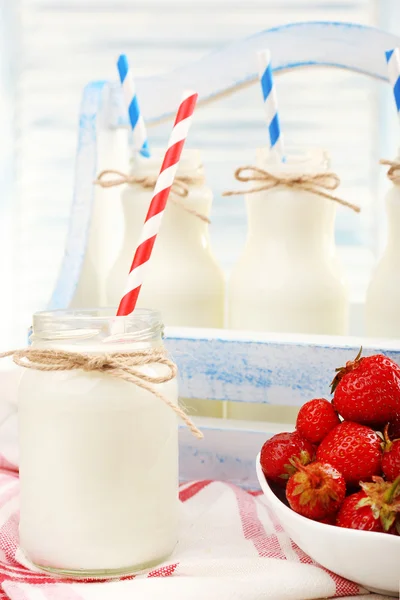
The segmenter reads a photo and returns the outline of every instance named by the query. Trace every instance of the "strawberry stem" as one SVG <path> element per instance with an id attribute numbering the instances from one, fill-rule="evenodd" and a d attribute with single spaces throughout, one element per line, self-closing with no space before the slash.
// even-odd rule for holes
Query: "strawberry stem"
<path id="1" fill-rule="evenodd" d="M 349 372 L 353 370 L 357 365 L 361 359 L 362 349 L 363 351 L 362 345 L 356 357 L 353 361 L 348 361 L 344 367 L 340 367 L 335 369 L 336 374 L 331 383 L 331 394 L 333 394 L 337 386 L 344 375 Z"/>
<path id="2" fill-rule="evenodd" d="M 300 458 L 297 456 L 293 456 L 293 457 L 289 459 L 289 463 L 297 470 L 303 471 L 304 469 L 304 467 L 302 463 Z"/>
<path id="3" fill-rule="evenodd" d="M 390 451 L 393 445 L 393 443 L 390 439 L 388 431 L 389 427 L 389 424 L 386 424 L 383 434 L 384 435 L 384 439 L 383 446 L 384 452 L 386 452 Z"/>
<path id="4" fill-rule="evenodd" d="M 383 499 L 385 503 L 390 504 L 397 493 L 400 483 L 400 474 L 393 482 L 389 489 L 388 489 L 384 495 Z"/>

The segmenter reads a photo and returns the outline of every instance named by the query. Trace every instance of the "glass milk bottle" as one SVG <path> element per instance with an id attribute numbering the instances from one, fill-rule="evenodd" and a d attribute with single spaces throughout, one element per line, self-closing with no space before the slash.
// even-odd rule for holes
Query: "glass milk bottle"
<path id="1" fill-rule="evenodd" d="M 400 178 L 399 169 L 390 169 L 388 175 L 393 184 L 385 198 L 387 217 L 387 242 L 385 250 L 374 271 L 367 291 L 365 313 L 365 323 L 366 335 L 374 337 L 400 338 Z M 400 163 L 400 155 L 395 162 Z"/>
<path id="2" fill-rule="evenodd" d="M 119 225 L 118 216 L 115 210 L 115 205 L 119 199 L 119 193 L 117 188 L 103 189 L 99 186 L 94 186 L 92 190 L 93 197 L 88 193 L 83 194 L 83 198 L 74 199 L 78 204 L 83 201 L 91 204 L 89 227 L 87 231 L 81 231 L 81 235 L 87 235 L 83 260 L 75 291 L 68 308 L 90 308 L 107 305 L 104 296 L 105 281 L 110 267 L 110 258 L 115 245 L 115 231 Z M 124 168 L 126 160 L 127 148 L 127 132 L 124 128 L 116 129 L 100 128 L 97 140 L 97 172 L 112 168 Z M 85 206 L 80 208 L 85 212 Z"/>
<path id="3" fill-rule="evenodd" d="M 184 150 L 178 168 L 177 177 L 191 178 L 193 182 L 187 184 L 189 193 L 185 198 L 171 192 L 138 301 L 138 306 L 149 307 L 160 311 L 167 326 L 177 326 L 219 328 L 224 327 L 224 277 L 212 253 L 210 246 L 208 223 L 189 211 L 195 211 L 205 217 L 209 216 L 213 197 L 211 189 L 206 185 L 200 152 L 196 150 Z M 117 306 L 123 293 L 132 261 L 152 195 L 152 186 L 146 188 L 136 183 L 125 186 L 121 194 L 125 223 L 125 235 L 119 255 L 109 274 L 106 285 L 106 306 Z M 131 173 L 134 177 L 156 179 L 164 153 L 155 151 L 151 158 L 135 157 Z M 186 407 L 203 416 L 220 416 L 222 412 L 222 403 L 184 399 Z"/>
<path id="4" fill-rule="evenodd" d="M 228 323 L 230 328 L 257 331 L 341 335 L 346 334 L 348 325 L 348 291 L 343 271 L 337 258 L 334 237 L 336 202 L 300 188 L 280 185 L 271 189 L 247 194 L 248 234 L 244 250 L 232 273 L 228 286 Z M 293 154 L 288 154 L 286 162 L 282 162 L 266 149 L 258 149 L 257 154 L 257 166 L 274 175 L 313 175 L 327 172 L 329 165 L 327 155 L 321 151 Z M 267 407 L 232 406 L 228 414 L 241 418 L 262 418 L 266 416 Z M 263 182 L 253 181 L 253 187 L 261 186 Z"/>
<path id="5" fill-rule="evenodd" d="M 199 151 L 194 150 L 184 151 L 178 169 L 177 176 L 192 178 L 193 182 L 188 184 L 188 196 L 181 197 L 171 192 L 160 231 L 157 238 L 138 302 L 138 306 L 146 306 L 160 311 L 167 326 L 178 326 L 221 328 L 224 324 L 224 282 L 223 275 L 212 254 L 209 241 L 208 223 L 191 212 L 195 211 L 205 217 L 209 216 L 212 200 L 212 192 L 206 185 Z M 125 287 L 129 270 L 152 195 L 152 186 L 146 188 L 136 182 L 126 186 L 121 195 L 125 219 L 125 235 L 119 255 L 109 274 L 107 282 L 107 305 L 118 305 Z M 154 180 L 157 176 L 161 165 L 161 154 L 157 153 L 151 158 L 136 157 L 133 165 L 131 175 L 141 178 L 149 178 Z"/>
<path id="6" fill-rule="evenodd" d="M 178 512 L 178 431 L 175 412 L 151 392 L 123 379 L 105 373 L 75 369 L 68 371 L 24 370 L 19 391 L 19 429 L 21 496 L 20 532 L 21 548 L 30 561 L 46 570 L 83 577 L 107 577 L 135 572 L 159 563 L 168 557 L 177 542 Z M 151 351 L 162 350 L 162 326 L 158 312 L 141 309 L 126 317 L 111 317 L 111 310 L 95 310 L 46 312 L 34 315 L 32 344 L 31 349 L 66 351 L 97 357 L 105 353 Z M 177 384 L 170 368 L 155 358 L 153 363 L 135 368 L 149 377 L 166 376 L 166 383 L 152 384 L 155 389 L 172 402 L 177 404 Z M 113 330 L 116 320 L 122 333 L 109 342 L 105 339 Z"/>

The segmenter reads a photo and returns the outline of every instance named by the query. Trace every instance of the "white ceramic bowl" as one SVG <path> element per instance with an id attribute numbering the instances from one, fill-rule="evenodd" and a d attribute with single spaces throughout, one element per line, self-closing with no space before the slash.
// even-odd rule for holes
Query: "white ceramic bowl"
<path id="1" fill-rule="evenodd" d="M 367 589 L 379 593 L 398 597 L 400 577 L 400 537 L 387 534 L 341 528 L 316 522 L 306 518 L 294 512 L 277 497 L 270 487 L 263 474 L 258 455 L 256 464 L 258 480 L 270 507 L 276 514 L 285 530 L 295 543 L 314 560 L 324 567 L 341 576 L 357 583 Z"/>

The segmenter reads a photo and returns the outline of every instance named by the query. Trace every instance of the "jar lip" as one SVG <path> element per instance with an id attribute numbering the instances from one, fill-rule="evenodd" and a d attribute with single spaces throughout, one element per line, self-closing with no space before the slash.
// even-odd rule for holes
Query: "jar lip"
<path id="1" fill-rule="evenodd" d="M 136 317 L 142 317 L 157 318 L 161 323 L 161 315 L 157 310 L 142 308 L 136 308 L 134 312 L 125 316 L 116 316 L 117 309 L 112 307 L 103 307 L 99 308 L 69 309 L 58 309 L 34 312 L 34 317 L 59 317 L 65 319 L 77 320 L 82 319 L 87 319 L 91 317 L 98 319 L 132 319 Z"/>
<path id="2" fill-rule="evenodd" d="M 131 314 L 124 316 L 116 316 L 116 308 L 105 308 L 83 309 L 59 309 L 36 312 L 33 316 L 33 336 L 44 339 L 78 338 L 82 339 L 86 338 L 116 336 L 113 334 L 118 333 L 117 337 L 141 340 L 151 338 L 163 333 L 163 325 L 161 315 L 157 310 L 138 308 Z"/>

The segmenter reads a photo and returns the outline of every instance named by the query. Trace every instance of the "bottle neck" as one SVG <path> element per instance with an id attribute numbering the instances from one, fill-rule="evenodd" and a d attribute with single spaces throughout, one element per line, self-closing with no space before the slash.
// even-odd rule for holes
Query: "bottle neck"
<path id="1" fill-rule="evenodd" d="M 286 252 L 300 253 L 331 252 L 334 245 L 334 231 L 336 207 L 334 202 L 310 192 L 282 186 L 269 190 L 246 195 L 249 229 L 249 244 L 254 243 L 258 246 L 272 248 L 284 247 Z"/>
<path id="2" fill-rule="evenodd" d="M 399 233 L 400 213 L 400 185 L 393 185 L 386 197 L 387 225 L 387 250 L 400 254 L 400 237 Z"/>
<path id="3" fill-rule="evenodd" d="M 268 251 L 279 250 L 292 255 L 294 259 L 298 255 L 332 252 L 334 248 L 334 230 L 336 207 L 335 202 L 294 185 L 290 187 L 283 184 L 267 190 L 249 194 L 246 198 L 249 222 L 249 241 L 255 240 L 259 247 L 268 247 Z M 329 158 L 324 150 L 305 150 L 288 153 L 284 161 L 269 149 L 261 148 L 257 150 L 257 167 L 278 178 L 288 179 L 292 177 L 309 176 L 326 173 L 329 166 Z M 256 187 L 260 182 L 254 182 Z"/>
<path id="4" fill-rule="evenodd" d="M 188 195 L 183 197 L 171 191 L 163 218 L 163 223 L 159 235 L 162 239 L 182 237 L 190 239 L 208 235 L 208 223 L 192 212 L 209 218 L 212 202 L 212 191 L 204 185 L 188 185 Z M 122 202 L 125 219 L 125 236 L 132 241 L 132 236 L 138 235 L 143 225 L 152 195 L 152 190 L 138 184 L 134 184 L 126 187 L 122 195 Z"/>

